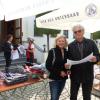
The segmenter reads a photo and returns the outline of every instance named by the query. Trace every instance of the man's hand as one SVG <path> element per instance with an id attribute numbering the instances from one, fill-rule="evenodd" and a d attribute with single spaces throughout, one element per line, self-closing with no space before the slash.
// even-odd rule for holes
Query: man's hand
<path id="1" fill-rule="evenodd" d="M 71 65 L 66 63 L 65 63 L 64 67 L 65 65 L 65 69 L 70 69 L 71 67 Z"/>
<path id="2" fill-rule="evenodd" d="M 97 60 L 98 59 L 94 56 L 89 60 L 92 62 L 96 62 Z"/>

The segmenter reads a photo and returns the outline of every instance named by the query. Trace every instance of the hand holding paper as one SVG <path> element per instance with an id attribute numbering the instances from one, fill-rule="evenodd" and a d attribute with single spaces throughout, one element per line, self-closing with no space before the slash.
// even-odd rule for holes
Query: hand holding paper
<path id="1" fill-rule="evenodd" d="M 76 61 L 71 60 L 67 59 L 67 64 L 74 65 L 84 63 L 89 61 L 93 61 L 92 62 L 96 61 L 95 55 L 94 57 L 92 52 L 91 54 L 83 59 Z"/>
<path id="2" fill-rule="evenodd" d="M 96 62 L 97 60 L 95 56 L 94 56 L 92 57 L 91 57 L 90 61 L 92 62 Z"/>

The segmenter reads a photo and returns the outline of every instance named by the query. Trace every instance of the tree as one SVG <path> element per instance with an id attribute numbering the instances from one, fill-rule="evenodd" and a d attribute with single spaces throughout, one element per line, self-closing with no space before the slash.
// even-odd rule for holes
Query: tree
<path id="1" fill-rule="evenodd" d="M 96 31 L 98 32 L 91 33 L 92 38 L 93 40 L 100 39 L 100 31 Z"/>

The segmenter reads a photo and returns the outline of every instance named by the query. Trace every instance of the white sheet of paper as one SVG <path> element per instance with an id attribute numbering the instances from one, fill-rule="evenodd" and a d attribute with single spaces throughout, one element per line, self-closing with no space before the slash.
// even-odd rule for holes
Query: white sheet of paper
<path id="1" fill-rule="evenodd" d="M 91 57 L 92 59 L 93 53 L 92 53 L 83 59 L 76 61 L 71 60 L 67 59 L 67 64 L 74 65 L 84 63 L 90 61 Z"/>
<path id="2" fill-rule="evenodd" d="M 18 46 L 18 51 L 19 49 L 20 54 L 24 54 L 25 52 L 25 47 L 23 45 L 19 45 L 21 46 Z"/>
<path id="3" fill-rule="evenodd" d="M 12 60 L 19 59 L 19 55 L 18 50 L 14 50 L 13 52 L 12 50 L 11 57 Z"/>

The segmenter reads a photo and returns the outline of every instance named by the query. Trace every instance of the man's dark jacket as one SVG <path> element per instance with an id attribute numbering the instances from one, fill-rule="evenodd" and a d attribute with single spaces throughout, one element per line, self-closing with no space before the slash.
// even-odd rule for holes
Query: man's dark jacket
<path id="1" fill-rule="evenodd" d="M 92 82 L 93 80 L 94 75 L 93 74 L 93 65 L 96 63 L 90 62 L 88 60 L 88 62 L 80 64 L 74 65 L 71 67 L 71 78 L 73 81 L 78 80 L 76 81 L 87 82 Z M 84 38 L 83 43 L 83 58 L 88 57 L 86 56 L 90 55 L 92 52 L 95 57 L 96 55 L 97 61 L 100 59 L 99 56 L 99 52 L 97 47 L 93 40 L 87 39 Z M 81 60 L 81 56 L 79 50 L 77 41 L 75 39 L 75 41 L 70 44 L 69 43 L 68 50 L 69 59 L 74 60 L 74 61 Z"/>

